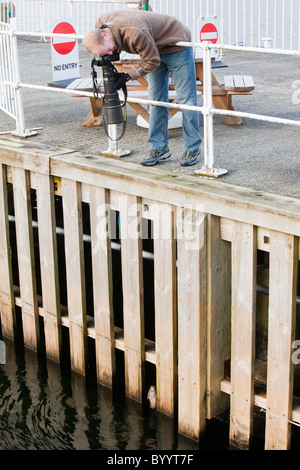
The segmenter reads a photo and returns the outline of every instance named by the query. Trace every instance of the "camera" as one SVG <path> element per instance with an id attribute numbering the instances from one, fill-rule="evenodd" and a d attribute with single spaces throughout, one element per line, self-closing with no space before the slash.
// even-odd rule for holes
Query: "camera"
<path id="1" fill-rule="evenodd" d="M 105 55 L 97 59 L 93 59 L 91 64 L 92 70 L 93 84 L 94 96 L 98 97 L 97 86 L 97 74 L 95 70 L 95 66 L 102 67 L 104 92 L 103 100 L 104 108 L 104 114 L 106 125 L 124 123 L 122 108 L 116 86 L 118 79 L 124 74 L 117 71 L 112 62 L 119 60 L 119 54 L 116 50 L 112 55 Z M 128 93 L 124 93 L 126 97 Z"/>
<path id="2" fill-rule="evenodd" d="M 93 65 L 93 64 L 97 66 L 103 66 L 105 65 L 114 66 L 110 63 L 113 62 L 118 61 L 120 58 L 118 51 L 114 51 L 114 53 L 110 55 L 105 55 L 98 58 L 99 59 L 94 58 L 92 61 L 92 67 Z"/>

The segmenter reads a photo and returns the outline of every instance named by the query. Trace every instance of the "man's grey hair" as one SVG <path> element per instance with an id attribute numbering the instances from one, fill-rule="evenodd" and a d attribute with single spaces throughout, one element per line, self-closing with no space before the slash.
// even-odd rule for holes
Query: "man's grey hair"
<path id="1" fill-rule="evenodd" d="M 87 50 L 92 54 L 94 54 L 93 50 L 95 44 L 103 44 L 104 40 L 102 34 L 103 30 L 99 29 L 93 29 L 88 32 L 85 36 L 83 40 L 83 43 Z"/>

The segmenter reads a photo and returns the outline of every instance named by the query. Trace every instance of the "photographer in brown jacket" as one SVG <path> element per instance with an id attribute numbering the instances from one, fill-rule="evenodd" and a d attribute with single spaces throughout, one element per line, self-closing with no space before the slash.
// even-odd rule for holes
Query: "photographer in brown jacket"
<path id="1" fill-rule="evenodd" d="M 183 47 L 175 46 L 175 43 L 182 41 L 191 42 L 191 35 L 189 29 L 182 23 L 174 17 L 149 11 L 131 10 L 118 10 L 103 15 L 96 21 L 95 29 L 88 32 L 84 39 L 84 44 L 90 53 L 97 57 L 123 51 L 139 55 L 141 60 L 126 74 L 118 81 L 117 89 L 122 88 L 127 81 L 136 79 L 147 75 L 149 100 L 168 102 L 169 78 L 171 73 L 179 103 L 195 106 L 197 105 L 197 97 L 195 67 L 192 47 Z M 171 156 L 168 144 L 168 108 L 157 106 L 151 106 L 148 139 L 150 149 L 141 163 L 148 166 L 153 165 Z M 196 164 L 200 153 L 200 145 L 202 141 L 199 132 L 199 115 L 197 111 L 182 110 L 182 122 L 185 150 L 181 158 L 181 165 L 188 166 Z"/>

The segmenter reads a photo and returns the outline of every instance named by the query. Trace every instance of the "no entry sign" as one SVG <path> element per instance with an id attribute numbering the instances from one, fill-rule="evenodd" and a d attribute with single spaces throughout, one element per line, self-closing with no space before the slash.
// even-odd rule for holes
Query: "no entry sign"
<path id="1" fill-rule="evenodd" d="M 76 45 L 76 39 L 71 39 L 64 37 L 53 37 L 52 39 L 52 43 L 54 48 L 57 53 L 64 55 L 71 53 L 74 48 Z M 74 28 L 70 23 L 66 22 L 61 22 L 54 28 L 53 33 L 58 34 L 70 34 L 75 35 L 76 33 Z"/>
<path id="2" fill-rule="evenodd" d="M 197 41 L 203 42 L 204 41 L 208 41 L 212 44 L 216 44 L 219 39 L 219 17 L 215 16 L 208 17 L 203 16 L 198 18 L 197 25 Z M 220 56 L 220 50 L 216 49 L 211 49 L 212 56 L 217 60 Z M 203 50 L 200 48 L 196 48 L 196 57 L 203 57 Z"/>
<path id="3" fill-rule="evenodd" d="M 204 24 L 200 32 L 200 42 L 206 41 L 210 41 L 212 44 L 216 44 L 218 39 L 218 31 L 216 26 L 212 23 L 208 23 Z"/>
<path id="4" fill-rule="evenodd" d="M 52 37 L 51 44 L 52 68 L 53 81 L 56 82 L 64 80 L 79 78 L 80 77 L 79 70 L 78 45 L 76 37 L 70 37 L 72 38 L 55 36 L 56 37 Z M 53 34 L 76 35 L 76 32 L 71 20 L 64 20 L 52 22 L 52 28 Z"/>

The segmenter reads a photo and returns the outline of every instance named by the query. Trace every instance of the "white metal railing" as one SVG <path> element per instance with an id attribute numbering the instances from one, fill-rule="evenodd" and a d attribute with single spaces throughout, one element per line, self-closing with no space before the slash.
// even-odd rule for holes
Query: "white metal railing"
<path id="1" fill-rule="evenodd" d="M 23 103 L 21 93 L 21 89 L 18 83 L 20 82 L 19 65 L 17 42 L 16 38 L 13 34 L 13 31 L 10 24 L 4 22 L 0 22 L 0 105 L 0 109 L 13 118 L 16 122 L 16 130 L 12 133 L 19 136 L 26 137 L 34 134 L 36 132 L 25 129 L 25 122 L 23 108 Z"/>
<path id="2" fill-rule="evenodd" d="M 217 109 L 213 108 L 212 100 L 211 79 L 211 50 L 216 47 L 208 42 L 196 43 L 189 43 L 181 42 L 177 45 L 202 48 L 204 53 L 203 56 L 204 80 L 203 86 L 204 102 L 203 106 L 192 106 L 158 102 L 149 100 L 129 97 L 128 102 L 150 105 L 157 105 L 172 108 L 194 110 L 202 113 L 204 121 L 204 134 L 203 138 L 204 154 L 204 166 L 200 174 L 208 174 L 214 176 L 218 176 L 228 171 L 216 167 L 214 161 L 213 114 L 237 116 L 265 121 L 285 125 L 292 125 L 300 127 L 300 121 L 287 119 L 244 112 Z M 6 78 L 1 78 L 1 87 L 7 99 L 7 90 L 13 89 L 19 105 L 16 109 L 17 133 L 26 134 L 23 112 L 20 92 L 21 88 L 28 88 L 53 92 L 92 97 L 93 93 L 83 92 L 77 92 L 70 90 L 41 86 L 20 82 L 19 74 L 15 75 L 7 74 Z M 18 70 L 17 50 L 16 49 L 17 45 L 16 36 L 25 34 L 22 32 L 4 29 L 0 31 L 0 37 L 10 38 L 13 49 L 15 52 L 12 56 L 13 61 L 9 63 L 13 70 Z M 232 46 L 216 45 L 222 49 L 227 49 L 243 51 L 252 51 L 275 54 L 279 53 L 282 54 L 281 50 L 248 48 L 237 46 Z M 82 39 L 82 36 L 76 35 L 66 35 L 50 33 L 42 33 L 46 37 L 54 37 L 56 36 Z M 300 55 L 300 51 L 285 51 L 285 54 Z"/>
<path id="3" fill-rule="evenodd" d="M 49 87 L 39 86 L 20 82 L 17 43 L 17 35 L 25 35 L 32 36 L 36 35 L 36 29 L 32 26 L 33 30 L 29 32 L 12 29 L 20 26 L 20 22 L 14 16 L 18 17 L 18 11 L 21 5 L 17 0 L 13 2 L 4 2 L 0 3 L 1 18 L 8 23 L 1 23 L 0 36 L 1 53 L 0 108 L 16 120 L 16 135 L 30 135 L 30 131 L 25 129 L 21 92 L 21 87 L 49 91 Z M 204 120 L 204 171 L 215 173 L 213 142 L 213 114 L 220 114 L 245 117 L 283 124 L 299 126 L 300 122 L 292 120 L 260 115 L 244 112 L 214 109 L 212 104 L 211 75 L 211 49 L 224 49 L 261 52 L 266 53 L 300 55 L 300 50 L 288 50 L 269 48 L 260 49 L 256 47 L 236 44 L 232 45 L 201 43 L 195 41 L 190 43 L 177 43 L 203 50 L 204 72 L 204 81 L 203 85 L 204 103 L 202 107 L 195 107 L 166 103 L 159 103 L 152 101 L 140 99 L 128 98 L 129 102 L 144 104 L 156 104 L 170 108 L 187 109 L 195 109 L 203 114 Z M 34 15 L 38 18 L 50 18 L 56 10 L 58 15 L 62 14 L 62 5 L 70 9 L 67 13 L 74 17 L 74 10 L 76 6 L 83 6 L 87 9 L 81 17 L 86 18 L 92 16 L 94 21 L 97 16 L 95 8 L 111 9 L 113 7 L 126 7 L 129 2 L 121 0 L 36 0 L 22 0 L 22 5 L 29 9 L 30 3 L 42 7 L 43 11 L 41 15 Z M 221 0 L 212 2 L 201 0 L 197 2 L 191 0 L 191 9 L 185 9 L 186 21 L 191 17 L 195 23 L 197 16 L 196 6 L 207 15 L 211 13 L 215 15 L 219 7 L 224 13 L 224 3 L 228 2 L 228 16 L 232 14 L 230 7 L 235 3 L 236 11 L 236 26 L 238 22 L 238 3 L 230 0 Z M 179 16 L 184 20 L 183 0 L 151 0 L 152 9 Z M 82 39 L 84 35 L 78 34 L 74 36 L 70 35 L 55 34 L 43 29 L 39 32 L 43 37 L 56 37 L 54 36 Z M 63 89 L 52 88 L 51 91 L 86 96 L 94 96 L 90 93 L 76 92 Z M 262 1 L 268 11 L 269 7 L 269 0 L 258 0 L 259 14 L 260 16 Z M 245 14 L 245 2 L 240 1 L 241 8 Z M 89 15 L 87 11 L 93 6 L 93 15 Z M 252 9 L 254 0 L 250 0 L 249 3 Z M 299 8 L 300 0 L 295 0 Z M 221 174 L 227 170 L 219 170 Z M 45 8 L 49 9 L 46 15 Z M 12 27 L 7 26 L 9 21 Z M 291 7 L 295 4 L 292 0 Z M 284 0 L 282 4 L 288 3 Z M 52 9 L 50 15 L 50 4 Z"/>
<path id="4" fill-rule="evenodd" d="M 199 32 L 197 28 L 197 19 L 202 16 L 209 17 L 218 17 L 220 21 L 220 27 L 218 43 L 225 45 L 241 45 L 251 47 L 265 47 L 284 50 L 295 50 L 300 49 L 300 0 L 150 0 L 150 4 L 153 10 L 157 12 L 172 14 L 188 25 L 192 33 L 192 40 L 195 42 L 199 41 Z M 18 31 L 33 31 L 39 33 L 50 30 L 51 21 L 58 18 L 73 18 L 77 34 L 84 34 L 92 28 L 97 17 L 106 12 L 118 8 L 126 8 L 129 2 L 125 0 L 14 0 L 10 2 L 0 1 L 0 12 L 2 21 L 9 18 L 9 13 L 16 16 L 18 23 Z M 11 5 L 10 9 L 4 5 Z"/>
<path id="5" fill-rule="evenodd" d="M 12 60 L 11 47 L 11 42 L 9 36 L 5 34 L 1 34 L 0 39 L 1 66 L 0 96 L 0 109 L 6 112 L 9 116 L 14 117 L 16 116 L 15 105 L 15 100 L 11 99 L 12 91 L 11 87 L 4 85 L 4 81 L 13 81 L 11 75 L 13 72 L 13 67 L 8 62 Z M 8 23 L 0 23 L 0 28 L 1 32 L 9 33 L 10 29 Z"/>

